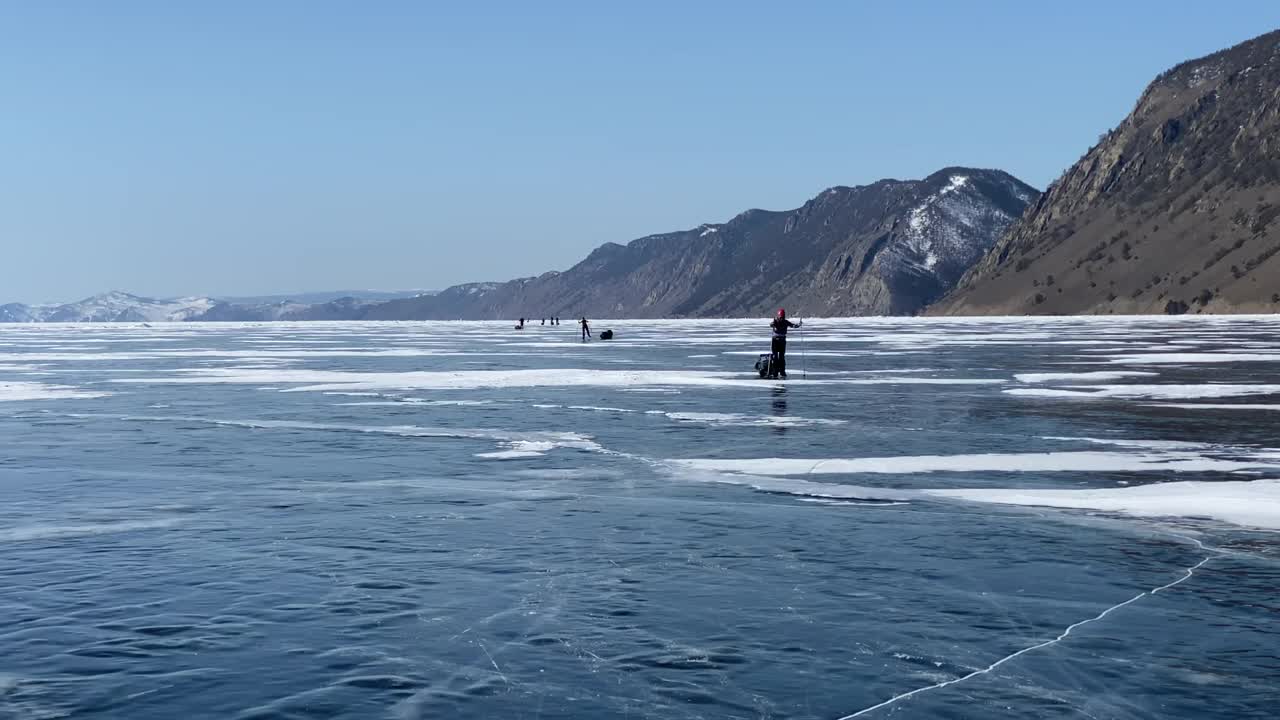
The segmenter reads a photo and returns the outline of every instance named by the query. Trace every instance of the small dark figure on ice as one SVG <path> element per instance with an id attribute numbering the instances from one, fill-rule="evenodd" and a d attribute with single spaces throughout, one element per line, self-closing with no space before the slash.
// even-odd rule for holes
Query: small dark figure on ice
<path id="1" fill-rule="evenodd" d="M 588 341 L 591 339 L 591 335 L 588 321 L 585 316 L 580 319 L 582 337 L 582 341 Z"/>

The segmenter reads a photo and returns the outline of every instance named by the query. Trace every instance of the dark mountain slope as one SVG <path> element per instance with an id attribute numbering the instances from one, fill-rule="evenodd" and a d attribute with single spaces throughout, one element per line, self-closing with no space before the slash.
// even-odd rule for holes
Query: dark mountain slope
<path id="1" fill-rule="evenodd" d="M 1132 113 L 1064 174 L 933 312 L 955 314 L 1225 312 L 1280 311 L 1280 114 L 1280 30 L 1198 60 L 1183 63 L 1157 78 L 1144 92 Z"/>
<path id="2" fill-rule="evenodd" d="M 943 295 L 1037 196 L 1035 190 L 1002 171 L 948 168 L 920 181 L 884 180 L 867 186 L 830 188 L 798 209 L 784 212 L 748 210 L 727 222 L 641 238 L 626 245 L 606 243 L 568 271 L 506 282 L 459 285 L 432 296 L 393 301 L 367 308 L 365 319 L 480 319 L 586 315 L 592 317 L 728 316 L 762 314 L 785 304 L 806 315 L 912 314 Z"/>

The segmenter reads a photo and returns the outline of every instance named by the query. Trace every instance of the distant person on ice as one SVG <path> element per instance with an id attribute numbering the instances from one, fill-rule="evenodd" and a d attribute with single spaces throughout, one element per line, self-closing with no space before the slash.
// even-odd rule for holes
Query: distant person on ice
<path id="1" fill-rule="evenodd" d="M 776 318 L 771 322 L 772 336 L 771 347 L 772 361 L 768 377 L 773 380 L 779 377 L 786 379 L 785 367 L 786 341 L 787 331 L 791 328 L 797 328 L 802 326 L 803 322 L 793 323 L 787 319 L 785 309 L 779 309 Z"/>
<path id="2" fill-rule="evenodd" d="M 582 317 L 580 321 L 582 336 L 582 341 L 586 341 L 590 340 L 590 331 L 588 322 L 586 318 Z"/>

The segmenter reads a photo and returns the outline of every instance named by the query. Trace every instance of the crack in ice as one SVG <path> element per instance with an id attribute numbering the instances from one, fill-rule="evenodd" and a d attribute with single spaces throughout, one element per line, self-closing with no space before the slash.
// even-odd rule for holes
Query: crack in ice
<path id="1" fill-rule="evenodd" d="M 1214 555 L 1207 556 L 1198 563 L 1185 570 L 1183 576 L 1171 582 L 1148 591 L 1144 591 L 1127 600 L 1107 608 L 1097 615 L 1070 625 L 1056 637 L 1022 649 L 999 659 L 988 666 L 974 671 L 964 676 L 905 692 L 874 705 L 840 717 L 838 720 L 850 720 L 889 706 L 919 694 L 957 684 L 981 675 L 989 673 L 998 667 L 1027 653 L 1056 644 L 1068 637 L 1074 629 L 1101 620 L 1114 611 L 1136 602 L 1144 597 L 1169 589 L 1191 578 L 1196 570 L 1205 565 Z"/>

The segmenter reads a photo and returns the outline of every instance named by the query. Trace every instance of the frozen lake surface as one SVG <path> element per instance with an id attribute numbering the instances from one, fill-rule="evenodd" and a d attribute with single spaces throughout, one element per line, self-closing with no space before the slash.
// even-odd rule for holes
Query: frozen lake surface
<path id="1" fill-rule="evenodd" d="M 1280 480 L 1280 373 L 1280 318 L 813 320 L 791 342 L 787 383 L 757 380 L 752 357 L 767 347 L 767 321 L 595 321 L 617 339 L 581 344 L 574 326 L 511 328 L 509 323 L 0 326 L 0 719 L 55 718 L 1275 718 L 1280 696 Z"/>

